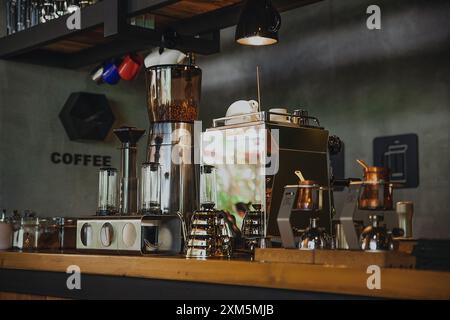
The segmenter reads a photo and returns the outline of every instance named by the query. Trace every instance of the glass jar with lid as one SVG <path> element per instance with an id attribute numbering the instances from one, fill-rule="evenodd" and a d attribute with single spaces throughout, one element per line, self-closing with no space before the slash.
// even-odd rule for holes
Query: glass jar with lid
<path id="1" fill-rule="evenodd" d="M 38 249 L 43 250 L 58 250 L 60 247 L 60 230 L 61 218 L 53 217 L 55 218 L 41 218 L 39 221 L 39 228 L 38 226 L 39 231 L 38 235 L 37 244 Z"/>
<path id="2" fill-rule="evenodd" d="M 65 217 L 60 219 L 60 250 L 76 249 L 77 226 L 77 219 L 75 218 Z"/>
<path id="3" fill-rule="evenodd" d="M 38 248 L 39 228 L 39 218 L 35 217 L 25 217 L 21 219 L 21 223 L 18 234 L 17 245 L 18 249 L 27 250 L 34 250 Z"/>

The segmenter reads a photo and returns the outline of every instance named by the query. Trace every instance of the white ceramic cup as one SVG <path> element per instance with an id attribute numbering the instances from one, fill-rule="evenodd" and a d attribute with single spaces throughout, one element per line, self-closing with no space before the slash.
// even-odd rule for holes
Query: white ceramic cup
<path id="1" fill-rule="evenodd" d="M 231 104 L 227 110 L 226 115 L 227 117 L 246 114 L 251 113 L 257 112 L 258 107 L 258 103 L 256 101 L 252 100 L 249 101 L 245 100 L 239 100 Z"/>
<path id="2" fill-rule="evenodd" d="M 288 116 L 276 115 L 270 115 L 270 119 L 271 121 L 282 122 L 289 122 L 289 118 Z M 273 108 L 268 110 L 270 111 L 269 112 L 281 114 L 288 114 L 288 112 L 286 108 Z"/>
<path id="3" fill-rule="evenodd" d="M 254 100 L 238 100 L 230 105 L 226 113 L 226 117 L 238 116 L 258 112 L 258 102 Z M 240 119 L 230 119 L 226 121 L 227 125 L 238 123 L 244 121 L 244 122 L 255 121 L 257 117 L 255 116 L 247 116 Z"/>

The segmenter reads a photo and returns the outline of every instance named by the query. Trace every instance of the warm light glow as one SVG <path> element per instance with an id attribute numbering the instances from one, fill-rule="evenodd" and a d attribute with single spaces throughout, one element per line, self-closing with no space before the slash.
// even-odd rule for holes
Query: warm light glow
<path id="1" fill-rule="evenodd" d="M 277 43 L 277 40 L 275 39 L 258 36 L 250 36 L 252 37 L 242 38 L 237 40 L 238 43 L 244 45 L 258 46 L 271 45 Z"/>

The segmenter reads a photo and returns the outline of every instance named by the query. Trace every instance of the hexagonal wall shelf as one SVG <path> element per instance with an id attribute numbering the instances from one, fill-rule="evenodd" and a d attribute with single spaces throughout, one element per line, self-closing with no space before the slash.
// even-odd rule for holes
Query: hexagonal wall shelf
<path id="1" fill-rule="evenodd" d="M 76 141 L 91 140 L 101 141 L 105 139 L 108 133 L 114 124 L 115 118 L 105 95 L 101 94 L 96 94 L 84 92 L 77 92 L 70 95 L 59 115 L 61 121 L 70 140 Z"/>

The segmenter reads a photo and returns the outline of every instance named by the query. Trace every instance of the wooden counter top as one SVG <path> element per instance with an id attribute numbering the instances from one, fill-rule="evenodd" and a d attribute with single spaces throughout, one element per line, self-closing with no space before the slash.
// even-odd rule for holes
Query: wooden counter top
<path id="1" fill-rule="evenodd" d="M 381 270 L 381 289 L 368 290 L 366 283 L 369 276 L 364 268 L 350 268 L 290 263 L 256 262 L 237 260 L 188 260 L 181 257 L 142 256 L 115 256 L 76 254 L 4 252 L 0 253 L 0 268 L 40 271 L 65 272 L 68 266 L 73 265 L 79 266 L 82 273 L 100 275 L 120 276 L 168 280 L 175 280 L 234 285 L 296 290 L 301 291 L 322 292 L 388 298 L 435 299 L 450 299 L 450 273 L 446 272 L 424 271 L 405 269 L 392 269 L 386 268 Z"/>

